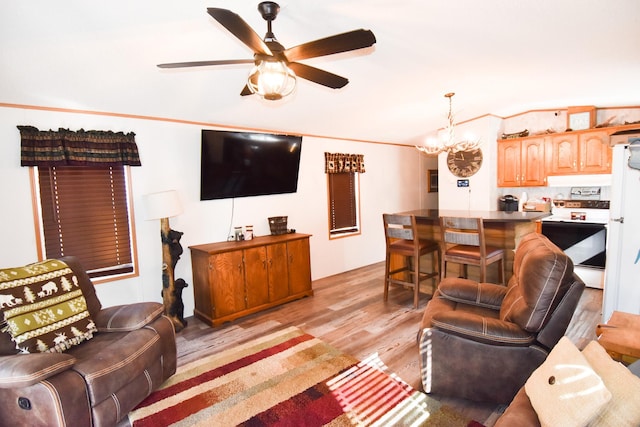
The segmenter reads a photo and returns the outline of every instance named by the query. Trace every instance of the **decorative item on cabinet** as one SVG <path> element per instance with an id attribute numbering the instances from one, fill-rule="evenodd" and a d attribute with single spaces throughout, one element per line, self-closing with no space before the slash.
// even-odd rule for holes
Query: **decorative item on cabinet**
<path id="1" fill-rule="evenodd" d="M 509 139 L 520 138 L 529 136 L 529 132 L 526 128 L 525 130 L 518 132 L 508 134 L 504 133 L 502 133 L 501 138 L 504 139 Z"/>
<path id="2" fill-rule="evenodd" d="M 596 123 L 596 110 L 595 106 L 576 106 L 567 108 L 567 131 L 573 131 L 590 129 L 595 127 Z"/>
<path id="3" fill-rule="evenodd" d="M 309 239 L 310 235 L 294 233 L 279 235 L 263 236 L 239 242 L 222 242 L 190 246 L 194 284 L 195 316 L 209 325 L 214 326 L 291 301 L 312 295 Z"/>
<path id="4" fill-rule="evenodd" d="M 270 228 L 271 235 L 279 235 L 286 234 L 288 231 L 287 227 L 288 217 L 286 216 L 279 216 L 277 217 L 268 217 L 268 221 Z"/>

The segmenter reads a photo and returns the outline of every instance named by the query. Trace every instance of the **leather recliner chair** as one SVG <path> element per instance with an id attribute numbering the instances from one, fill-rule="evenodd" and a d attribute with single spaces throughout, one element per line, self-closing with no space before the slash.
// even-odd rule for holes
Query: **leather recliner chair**
<path id="1" fill-rule="evenodd" d="M 0 425 L 59 426 L 116 426 L 139 403 L 175 372 L 177 355 L 174 329 L 171 321 L 163 315 L 164 305 L 154 302 L 147 302 L 103 308 L 97 297 L 93 284 L 76 258 L 63 256 L 63 261 L 71 268 L 78 279 L 90 314 L 98 330 L 91 339 L 60 353 L 40 353 L 18 354 L 8 332 L 0 333 Z"/>
<path id="2" fill-rule="evenodd" d="M 457 278 L 447 278 L 442 281 L 433 297 L 426 306 L 418 335 L 422 384 L 425 392 L 471 400 L 506 404 L 510 402 L 529 376 L 546 358 L 550 351 L 565 333 L 584 289 L 585 285 L 573 272 L 573 264 L 566 254 L 541 234 L 531 233 L 523 236 L 515 252 L 513 274 L 506 286 Z"/>

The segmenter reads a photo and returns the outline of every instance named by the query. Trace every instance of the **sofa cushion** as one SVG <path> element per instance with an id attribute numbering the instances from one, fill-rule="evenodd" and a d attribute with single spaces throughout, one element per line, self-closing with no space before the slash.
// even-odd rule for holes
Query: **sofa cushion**
<path id="1" fill-rule="evenodd" d="M 538 233 L 531 233 L 524 236 L 521 240 L 514 256 L 514 273 L 509 282 L 507 291 L 501 305 L 500 319 L 518 324 L 521 328 L 531 332 L 538 332 L 546 323 L 563 296 L 573 281 L 573 263 L 565 253 L 544 236 Z"/>
<path id="2" fill-rule="evenodd" d="M 19 267 L 0 270 L 0 305 L 6 325 L 3 331 L 10 334 L 18 350 L 23 353 L 44 352 L 61 352 L 90 338 L 97 329 L 87 309 L 87 304 L 74 273 L 65 263 L 59 260 L 47 260 Z"/>
<path id="3" fill-rule="evenodd" d="M 592 341 L 581 351 L 592 368 L 602 379 L 605 385 L 612 395 L 612 399 L 590 423 L 590 427 L 601 426 L 615 426 L 619 427 L 628 426 L 640 426 L 640 379 L 619 362 L 613 360 L 601 345 L 596 341 Z"/>
<path id="4" fill-rule="evenodd" d="M 566 427 L 587 425 L 610 400 L 612 395 L 601 379 L 590 366 L 586 359 L 567 337 L 562 337 L 541 366 L 533 372 L 525 384 L 525 390 L 538 416 L 541 426 L 561 426 Z"/>
<path id="5" fill-rule="evenodd" d="M 130 332 L 112 332 L 108 333 L 98 332 L 93 340 L 85 345 L 74 347 L 67 352 L 77 359 L 72 369 L 80 374 L 85 380 L 92 407 L 111 396 L 117 391 L 126 387 L 133 379 L 145 374 L 146 371 L 157 364 L 162 365 L 163 350 L 159 334 L 151 327 L 146 327 Z M 147 394 L 159 384 L 155 383 L 149 385 Z"/>

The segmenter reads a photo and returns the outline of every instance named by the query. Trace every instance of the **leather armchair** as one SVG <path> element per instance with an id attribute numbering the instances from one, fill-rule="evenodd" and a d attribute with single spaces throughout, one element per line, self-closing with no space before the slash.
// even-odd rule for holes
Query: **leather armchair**
<path id="1" fill-rule="evenodd" d="M 509 403 L 531 374 L 546 358 L 551 349 L 565 333 L 585 286 L 573 272 L 573 264 L 566 254 L 541 234 L 531 233 L 522 238 L 515 252 L 513 274 L 506 286 L 457 278 L 445 278 L 426 307 L 418 335 L 422 384 L 425 392 L 474 400 L 498 403 Z"/>
<path id="2" fill-rule="evenodd" d="M 164 308 L 162 304 L 149 302 L 103 308 L 96 295 L 93 284 L 77 260 L 72 257 L 62 257 L 62 261 L 66 262 L 77 276 L 91 316 L 98 329 L 92 338 L 61 353 L 42 353 L 18 354 L 8 332 L 0 334 L 0 425 L 56 426 L 116 426 L 139 403 L 175 372 L 177 355 L 174 329 L 170 320 L 162 314 Z"/>

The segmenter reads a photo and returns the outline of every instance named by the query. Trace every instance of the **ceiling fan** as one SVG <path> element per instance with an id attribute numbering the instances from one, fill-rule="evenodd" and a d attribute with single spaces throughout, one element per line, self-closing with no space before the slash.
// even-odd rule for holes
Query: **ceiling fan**
<path id="1" fill-rule="evenodd" d="M 369 30 L 359 29 L 309 42 L 287 49 L 278 42 L 272 31 L 272 22 L 276 17 L 280 9 L 277 3 L 268 1 L 259 3 L 258 9 L 263 18 L 267 21 L 267 33 L 263 39 L 238 15 L 229 10 L 217 8 L 207 8 L 208 12 L 211 16 L 245 44 L 254 51 L 254 59 L 218 60 L 158 64 L 159 68 L 174 68 L 251 63 L 255 65 L 249 76 L 247 84 L 241 92 L 243 96 L 256 93 L 266 99 L 277 100 L 291 93 L 295 85 L 296 76 L 333 89 L 344 87 L 348 82 L 347 78 L 298 62 L 300 60 L 355 50 L 372 46 L 376 41 L 374 34 Z"/>

